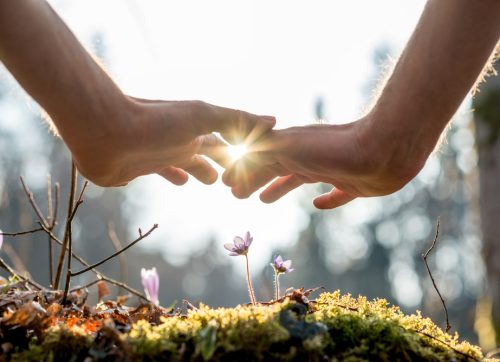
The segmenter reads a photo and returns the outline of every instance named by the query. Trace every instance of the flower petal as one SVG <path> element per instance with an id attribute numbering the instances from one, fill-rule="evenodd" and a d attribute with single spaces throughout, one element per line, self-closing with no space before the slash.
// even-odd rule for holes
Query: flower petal
<path id="1" fill-rule="evenodd" d="M 241 249 L 245 246 L 245 242 L 241 237 L 237 236 L 236 236 L 233 241 L 236 248 Z"/>
<path id="2" fill-rule="evenodd" d="M 292 262 L 291 260 L 287 260 L 283 262 L 282 265 L 284 268 L 289 269 L 291 266 Z"/>
<path id="3" fill-rule="evenodd" d="M 235 247 L 236 246 L 232 243 L 225 243 L 224 246 L 225 249 L 229 251 L 234 251 Z"/>
<path id="4" fill-rule="evenodd" d="M 235 252 L 231 252 L 227 255 L 232 256 L 238 256 L 241 255 Z"/>
<path id="5" fill-rule="evenodd" d="M 248 249 L 249 248 L 253 241 L 253 237 L 251 237 L 250 233 L 248 230 L 245 236 L 245 245 Z"/>

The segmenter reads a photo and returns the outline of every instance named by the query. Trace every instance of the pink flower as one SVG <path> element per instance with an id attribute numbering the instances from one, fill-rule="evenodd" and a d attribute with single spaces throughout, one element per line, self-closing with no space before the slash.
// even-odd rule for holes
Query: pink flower
<path id="1" fill-rule="evenodd" d="M 292 262 L 289 260 L 283 261 L 281 255 L 277 255 L 279 256 L 276 256 L 271 264 L 271 265 L 274 269 L 276 273 L 281 274 L 288 273 L 294 270 L 291 266 Z"/>
<path id="2" fill-rule="evenodd" d="M 233 243 L 228 243 L 224 244 L 224 248 L 229 251 L 230 251 L 229 255 L 232 256 L 236 256 L 240 255 L 244 256 L 248 254 L 248 250 L 253 240 L 249 232 L 247 232 L 244 238 L 237 236 L 234 238 Z"/>
<path id="3" fill-rule="evenodd" d="M 141 280 L 147 297 L 154 305 L 159 305 L 158 291 L 159 289 L 159 276 L 155 267 L 151 269 L 147 269 L 141 268 Z"/>

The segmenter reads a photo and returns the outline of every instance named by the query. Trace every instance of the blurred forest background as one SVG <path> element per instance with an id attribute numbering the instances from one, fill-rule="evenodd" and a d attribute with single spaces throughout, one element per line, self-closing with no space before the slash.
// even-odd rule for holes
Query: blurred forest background
<path id="1" fill-rule="evenodd" d="M 430 245 L 434 236 L 437 217 L 441 220 L 439 242 L 428 262 L 449 309 L 452 331 L 457 330 L 462 336 L 481 343 L 484 348 L 493 349 L 498 342 L 492 326 L 500 327 L 500 196 L 497 191 L 500 179 L 500 81 L 498 76 L 489 78 L 473 101 L 466 101 L 455 117 L 439 150 L 433 154 L 420 174 L 401 191 L 367 204 L 366 208 L 342 208 L 333 212 L 320 212 L 310 207 L 310 197 L 323 186 L 301 190 L 303 202 L 298 205 L 307 213 L 307 223 L 296 240 L 271 252 L 292 260 L 295 271 L 282 278 L 282 287 L 319 287 L 375 298 L 385 298 L 400 305 L 406 313 L 421 309 L 423 314 L 444 325 L 444 311 L 426 271 L 421 255 Z M 40 205 L 46 207 L 47 174 L 60 183 L 62 198 L 60 216 L 64 217 L 70 172 L 70 155 L 62 142 L 51 135 L 37 108 L 2 68 L 0 78 L 0 227 L 5 232 L 28 230 L 36 226 L 36 219 L 21 187 L 18 176 L 23 175 Z M 121 271 L 118 258 L 99 267 L 103 272 L 140 290 L 140 268 L 155 266 L 160 274 L 160 302 L 165 306 L 185 298 L 194 303 L 200 301 L 213 306 L 229 306 L 247 302 L 248 297 L 242 272 L 243 264 L 235 263 L 226 255 L 221 245 L 227 241 L 208 236 L 209 242 L 204 247 L 192 252 L 187 259 L 174 263 L 164 258 L 162 253 L 150 248 L 142 249 L 140 244 L 125 253 L 126 269 Z M 74 236 L 76 251 L 89 261 L 96 261 L 113 252 L 114 248 L 108 237 L 108 222 L 112 222 L 123 244 L 138 236 L 130 231 L 126 189 L 105 189 L 90 185 L 75 221 Z M 48 251 L 46 234 L 38 233 L 14 238 L 6 236 L 1 254 L 16 268 L 30 273 L 40 283 L 48 284 Z M 383 45 L 373 49 L 372 76 L 360 90 L 367 101 L 376 85 L 388 55 L 396 56 L 389 46 Z M 253 268 L 254 287 L 259 300 L 272 299 L 272 267 Z M 328 104 L 320 97 L 310 105 L 312 119 L 327 119 Z M 106 59 L 105 43 L 97 34 L 93 49 L 99 57 Z M 95 277 L 90 272 L 74 279 L 73 284 L 83 284 Z M 151 225 L 140 225 L 146 230 L 157 220 L 151 220 Z"/>

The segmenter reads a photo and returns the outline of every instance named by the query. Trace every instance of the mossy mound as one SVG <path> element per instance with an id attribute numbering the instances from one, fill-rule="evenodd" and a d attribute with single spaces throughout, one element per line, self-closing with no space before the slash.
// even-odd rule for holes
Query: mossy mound
<path id="1" fill-rule="evenodd" d="M 162 317 L 160 323 L 153 325 L 144 320 L 134 323 L 128 331 L 111 324 L 105 325 L 96 333 L 89 333 L 79 327 L 56 326 L 33 338 L 27 349 L 14 351 L 10 356 L 12 361 L 200 361 L 404 361 L 485 361 L 479 348 L 466 342 L 459 342 L 457 335 L 452 336 L 444 332 L 429 319 L 419 315 L 405 315 L 396 306 L 391 306 L 383 299 L 368 301 L 363 297 L 353 298 L 349 295 L 342 295 L 338 292 L 324 293 L 315 301 L 285 299 L 283 302 L 265 305 L 213 309 L 203 305 L 196 309 L 189 310 L 187 314 Z"/>

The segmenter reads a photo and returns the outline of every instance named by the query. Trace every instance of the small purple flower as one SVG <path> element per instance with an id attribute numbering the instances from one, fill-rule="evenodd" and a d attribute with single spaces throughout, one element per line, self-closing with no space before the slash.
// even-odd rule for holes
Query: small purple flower
<path id="1" fill-rule="evenodd" d="M 279 280 L 280 274 L 285 274 L 295 270 L 291 268 L 292 261 L 290 260 L 283 261 L 283 259 L 281 255 L 277 255 L 270 264 L 273 268 L 274 269 L 275 281 L 275 300 L 279 300 L 280 296 L 280 285 Z"/>
<path id="2" fill-rule="evenodd" d="M 250 272 L 248 257 L 248 250 L 253 240 L 253 236 L 252 238 L 249 231 L 245 235 L 244 239 L 238 236 L 234 237 L 233 243 L 228 243 L 224 244 L 224 248 L 230 252 L 229 255 L 232 256 L 236 256 L 240 255 L 245 257 L 246 267 L 246 276 L 247 286 L 251 303 L 254 305 L 256 304 L 256 300 L 254 291 L 252 286 Z"/>
<path id="3" fill-rule="evenodd" d="M 229 255 L 232 256 L 236 256 L 240 255 L 244 256 L 248 254 L 248 250 L 253 240 L 253 237 L 251 237 L 249 232 L 247 232 L 244 239 L 238 236 L 235 237 L 233 243 L 228 243 L 224 244 L 224 248 L 229 251 L 230 251 Z"/>
<path id="4" fill-rule="evenodd" d="M 154 305 L 159 305 L 158 291 L 159 289 L 159 276 L 155 267 L 151 269 L 147 269 L 141 268 L 141 280 L 147 297 Z"/>
<path id="5" fill-rule="evenodd" d="M 284 273 L 288 273 L 294 270 L 295 269 L 291 268 L 292 261 L 290 260 L 283 261 L 281 255 L 277 255 L 274 259 L 272 263 L 269 264 L 274 268 L 275 272 L 279 274 Z"/>

